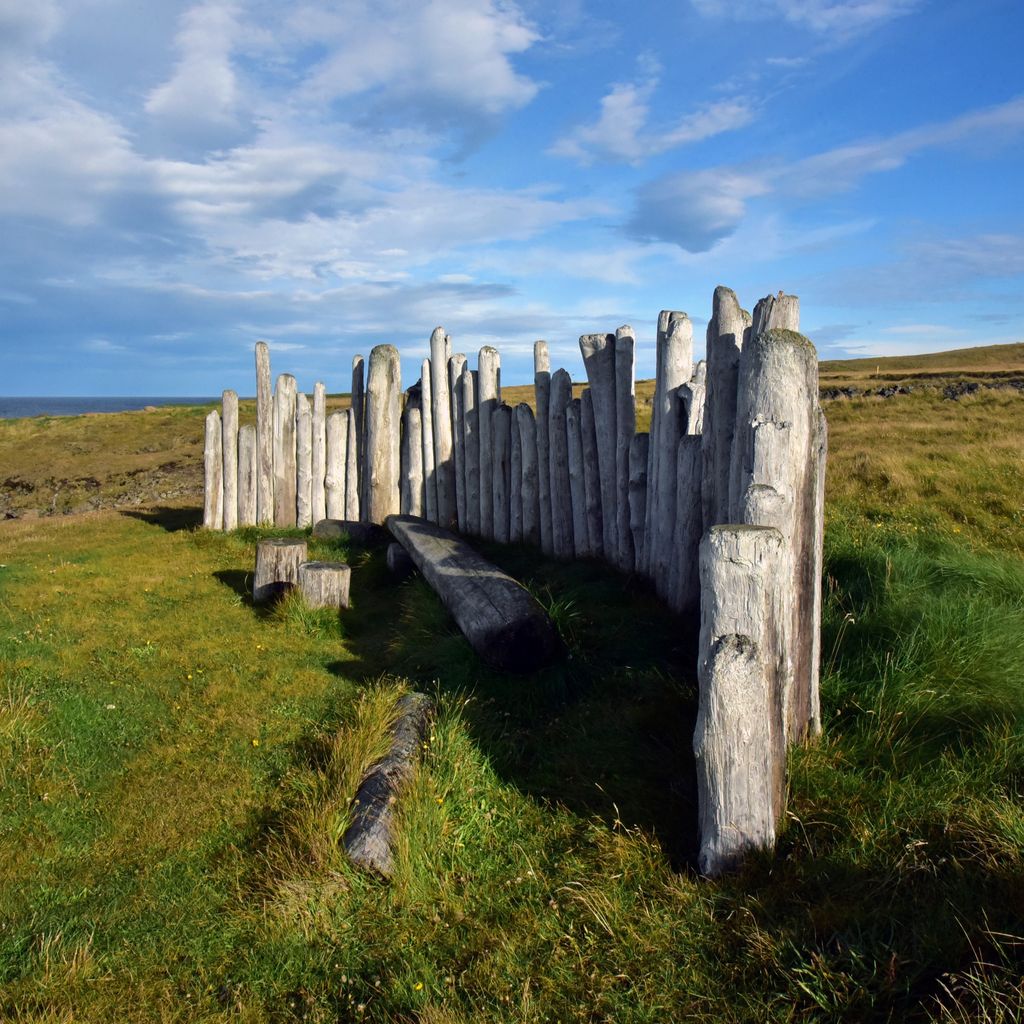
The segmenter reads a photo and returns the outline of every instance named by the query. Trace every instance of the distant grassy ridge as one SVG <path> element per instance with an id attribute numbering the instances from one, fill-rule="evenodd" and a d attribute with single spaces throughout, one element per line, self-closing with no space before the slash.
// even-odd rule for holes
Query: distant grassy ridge
<path id="1" fill-rule="evenodd" d="M 819 364 L 819 378 L 823 388 L 839 384 L 902 383 L 918 381 L 992 379 L 1021 376 L 1024 372 L 1024 343 L 1016 343 L 959 349 L 919 355 L 872 357 L 843 360 L 822 360 Z"/>

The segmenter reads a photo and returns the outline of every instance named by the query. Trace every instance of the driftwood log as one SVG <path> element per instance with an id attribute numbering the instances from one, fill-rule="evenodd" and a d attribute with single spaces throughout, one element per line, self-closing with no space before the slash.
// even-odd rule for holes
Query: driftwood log
<path id="1" fill-rule="evenodd" d="M 389 879 L 394 871 L 395 807 L 398 798 L 411 780 L 429 734 L 429 726 L 434 710 L 432 701 L 422 693 L 409 693 L 398 700 L 396 708 L 397 717 L 392 728 L 392 741 L 387 756 L 370 767 L 360 784 L 352 803 L 352 821 L 342 838 L 343 848 L 354 865 Z"/>
<path id="2" fill-rule="evenodd" d="M 558 637 L 552 622 L 534 598 L 519 584 L 481 556 L 462 539 L 429 523 L 409 517 L 391 516 L 386 523 L 392 534 L 406 549 L 426 580 L 437 593 L 476 653 L 490 665 L 508 672 L 531 672 L 549 663 L 558 651 Z"/>
<path id="3" fill-rule="evenodd" d="M 351 570 L 347 564 L 340 562 L 316 561 L 304 561 L 298 565 L 297 586 L 307 604 L 313 608 L 331 608 L 344 609 L 349 607 L 349 598 Z"/>
<path id="4" fill-rule="evenodd" d="M 307 545 L 305 540 L 290 538 L 268 538 L 258 542 L 257 546 L 253 588 L 253 603 L 257 605 L 265 604 L 281 596 L 299 582 L 299 565 L 307 560 Z"/>

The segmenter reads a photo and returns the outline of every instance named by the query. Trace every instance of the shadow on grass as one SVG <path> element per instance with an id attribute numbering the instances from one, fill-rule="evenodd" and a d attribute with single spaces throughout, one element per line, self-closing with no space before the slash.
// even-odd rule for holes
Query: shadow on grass
<path id="1" fill-rule="evenodd" d="M 159 506 L 148 509 L 136 510 L 138 509 L 121 510 L 121 515 L 139 520 L 149 524 L 158 526 L 168 532 L 175 532 L 194 529 L 202 524 L 202 509 L 197 507 L 173 507 Z"/>

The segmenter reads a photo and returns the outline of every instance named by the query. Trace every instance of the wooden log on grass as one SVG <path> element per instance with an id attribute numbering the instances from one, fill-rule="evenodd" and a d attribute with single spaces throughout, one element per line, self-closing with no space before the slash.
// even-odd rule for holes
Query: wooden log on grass
<path id="1" fill-rule="evenodd" d="M 257 435 L 255 425 L 248 424 L 240 428 L 238 436 L 238 526 L 254 526 L 257 521 Z"/>
<path id="2" fill-rule="evenodd" d="M 203 526 L 208 529 L 219 530 L 223 528 L 223 502 L 224 498 L 223 477 L 222 429 L 220 415 L 216 409 L 207 414 L 205 422 L 204 451 L 204 505 Z"/>
<path id="3" fill-rule="evenodd" d="M 484 346 L 478 353 L 477 411 L 479 440 L 480 516 L 480 536 L 494 540 L 493 483 L 494 470 L 493 455 L 492 419 L 499 400 L 500 386 L 500 354 L 492 346 Z"/>
<path id="4" fill-rule="evenodd" d="M 510 540 L 511 433 L 512 420 L 510 407 L 500 402 L 494 410 L 491 420 L 492 446 L 492 483 L 493 539 L 499 543 L 507 544 Z"/>
<path id="5" fill-rule="evenodd" d="M 257 387 L 256 400 L 257 476 L 256 522 L 260 525 L 270 525 L 274 523 L 273 404 L 269 350 L 267 343 L 260 341 L 255 346 L 256 380 Z"/>
<path id="6" fill-rule="evenodd" d="M 327 417 L 326 426 L 325 514 L 315 520 L 314 526 L 324 518 L 339 519 L 346 519 L 346 464 L 348 451 L 349 431 L 348 411 L 336 411 Z"/>
<path id="7" fill-rule="evenodd" d="M 258 605 L 265 604 L 281 596 L 298 583 L 299 565 L 307 560 L 307 542 L 299 538 L 268 538 L 259 541 L 257 545 L 253 586 L 253 604 Z"/>
<path id="8" fill-rule="evenodd" d="M 459 537 L 434 525 L 411 517 L 391 516 L 386 524 L 395 538 L 403 545 L 426 580 L 436 592 L 475 652 L 487 663 L 503 671 L 528 672 L 541 668 L 554 658 L 559 648 L 557 633 L 549 617 L 526 589 L 485 559 Z"/>
<path id="9" fill-rule="evenodd" d="M 592 394 L 598 454 L 602 512 L 603 552 L 605 560 L 614 566 L 619 565 L 618 548 L 618 511 L 616 506 L 617 486 L 616 448 L 617 444 L 615 370 L 615 334 L 592 334 L 579 337 L 579 343 Z"/>
<path id="10" fill-rule="evenodd" d="M 552 525 L 552 540 L 554 557 L 568 560 L 574 556 L 574 544 L 572 508 L 569 474 L 569 460 L 566 413 L 572 394 L 572 384 L 570 376 L 564 369 L 559 369 L 551 376 L 548 415 L 549 472 Z"/>
<path id="11" fill-rule="evenodd" d="M 535 423 L 536 432 L 540 545 L 543 552 L 548 555 L 554 554 L 550 488 L 549 427 L 550 379 L 550 359 L 547 341 L 539 340 L 534 342 L 534 372 L 536 416 Z"/>
<path id="12" fill-rule="evenodd" d="M 366 505 L 361 517 L 368 522 L 382 524 L 388 516 L 399 512 L 399 472 L 400 396 L 401 390 L 399 353 L 392 345 L 378 345 L 371 351 L 365 400 L 366 446 L 366 461 L 364 465 Z"/>
<path id="13" fill-rule="evenodd" d="M 537 428 L 533 411 L 527 403 L 520 403 L 515 410 L 515 427 L 519 433 L 522 463 L 521 482 L 521 501 L 522 539 L 525 543 L 539 547 L 541 542 L 540 525 L 539 483 L 541 479 L 538 468 L 537 437 Z"/>
<path id="14" fill-rule="evenodd" d="M 291 375 L 283 374 L 277 378 L 274 396 L 273 418 L 274 502 L 274 525 L 280 528 L 296 527 L 296 380 Z"/>
<path id="15" fill-rule="evenodd" d="M 568 403 L 565 411 L 566 423 L 567 458 L 572 524 L 573 548 L 576 558 L 586 558 L 592 555 L 588 530 L 584 473 L 584 463 L 581 430 L 581 399 L 574 399 Z"/>
<path id="16" fill-rule="evenodd" d="M 234 530 L 238 525 L 238 394 L 232 390 L 225 390 L 222 394 L 222 451 L 224 467 L 223 472 L 223 529 Z"/>
<path id="17" fill-rule="evenodd" d="M 461 386 L 465 456 L 466 525 L 460 528 L 472 535 L 479 535 L 481 531 L 480 521 L 481 509 L 480 443 L 477 401 L 477 373 L 466 366 L 462 367 Z"/>
<path id="18" fill-rule="evenodd" d="M 326 517 L 326 392 L 325 385 L 318 381 L 314 387 L 311 428 L 312 432 L 311 465 L 312 478 L 311 487 L 311 517 L 313 524 Z"/>
<path id="19" fill-rule="evenodd" d="M 746 851 L 773 847 L 777 824 L 785 816 L 785 731 L 781 701 L 784 682 L 778 666 L 786 660 L 777 624 L 780 611 L 780 564 L 784 540 L 773 527 L 712 526 L 700 544 L 701 617 L 698 662 L 699 708 L 693 742 L 697 770 L 699 833 L 699 868 L 705 875 L 715 876 L 739 866 Z"/>
<path id="20" fill-rule="evenodd" d="M 296 400 L 296 525 L 301 528 L 313 525 L 311 500 L 312 494 L 312 418 L 310 404 L 307 396 L 303 393 L 298 393 Z"/>
<path id="21" fill-rule="evenodd" d="M 593 404 L 593 392 L 588 388 L 581 394 L 581 440 L 583 457 L 584 485 L 588 541 L 590 552 L 593 557 L 601 557 L 603 553 L 603 518 L 601 501 L 600 474 L 596 432 Z M 646 466 L 644 471 L 646 479 Z"/>
<path id="22" fill-rule="evenodd" d="M 299 564 L 297 585 L 307 605 L 312 608 L 326 608 L 345 609 L 349 607 L 349 598 L 351 570 L 347 564 L 341 562 L 325 561 L 304 561 Z"/>
<path id="23" fill-rule="evenodd" d="M 434 710 L 432 701 L 425 695 L 416 692 L 404 695 L 397 703 L 390 747 L 385 757 L 371 766 L 361 781 L 352 803 L 351 823 L 342 838 L 342 845 L 353 865 L 388 879 L 394 870 L 394 846 L 396 839 L 396 803 L 409 784 L 425 747 Z"/>

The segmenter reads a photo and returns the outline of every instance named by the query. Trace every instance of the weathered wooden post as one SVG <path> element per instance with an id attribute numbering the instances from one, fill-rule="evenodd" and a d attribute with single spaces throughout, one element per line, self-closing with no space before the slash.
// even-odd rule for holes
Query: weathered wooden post
<path id="1" fill-rule="evenodd" d="M 459 530 L 464 532 L 467 528 L 465 458 L 465 419 L 464 398 L 461 383 L 462 372 L 467 362 L 465 354 L 457 353 L 451 356 L 448 363 L 448 379 L 452 426 L 452 443 L 455 477 L 455 499 Z"/>
<path id="2" fill-rule="evenodd" d="M 681 386 L 679 390 L 681 398 L 685 422 L 684 427 L 685 433 L 692 435 L 701 434 L 703 429 L 704 404 L 706 389 L 706 362 L 702 360 L 695 365 L 693 376 L 689 382 Z"/>
<path id="3" fill-rule="evenodd" d="M 325 488 L 326 468 L 326 392 L 325 385 L 319 381 L 315 383 L 312 407 L 312 433 L 311 464 L 312 477 L 311 492 L 311 517 L 314 524 L 326 517 L 326 492 Z"/>
<path id="4" fill-rule="evenodd" d="M 253 587 L 253 603 L 257 605 L 264 604 L 284 594 L 298 583 L 299 565 L 307 559 L 307 544 L 305 540 L 294 538 L 268 538 L 259 541 L 257 545 Z"/>
<path id="5" fill-rule="evenodd" d="M 219 530 L 223 528 L 223 503 L 224 499 L 223 472 L 222 431 L 220 416 L 216 409 L 207 414 L 205 422 L 204 455 L 204 509 L 203 526 L 208 529 Z"/>
<path id="6" fill-rule="evenodd" d="M 500 356 L 497 350 L 490 346 L 484 346 L 478 353 L 478 400 L 477 407 L 480 443 L 480 502 L 481 536 L 494 540 L 493 482 L 494 472 L 492 417 L 499 400 L 499 390 Z"/>
<path id="7" fill-rule="evenodd" d="M 547 341 L 539 340 L 534 342 L 534 355 L 537 453 L 540 542 L 542 551 L 549 556 L 554 553 L 550 489 L 549 426 L 550 380 L 550 359 Z"/>
<path id="8" fill-rule="evenodd" d="M 324 608 L 345 609 L 349 607 L 349 595 L 351 570 L 347 564 L 340 562 L 318 561 L 304 561 L 298 565 L 297 585 L 307 605 L 313 608 Z"/>
<path id="9" fill-rule="evenodd" d="M 402 439 L 402 481 L 401 504 L 403 514 L 422 517 L 424 489 L 422 455 L 422 421 L 421 398 L 419 388 L 415 387 L 409 390 L 402 417 L 403 422 Z"/>
<path id="10" fill-rule="evenodd" d="M 506 405 L 499 402 L 494 409 L 491 420 L 492 442 L 492 485 L 493 539 L 501 543 L 509 543 L 510 531 L 511 409 Z"/>
<path id="11" fill-rule="evenodd" d="M 320 518 L 345 519 L 347 515 L 345 499 L 346 481 L 345 477 L 349 434 L 348 410 L 332 412 L 326 419 L 326 428 L 325 516 Z"/>
<path id="12" fill-rule="evenodd" d="M 567 405 L 565 410 L 566 424 L 567 458 L 573 542 L 573 550 L 577 558 L 591 557 L 587 518 L 584 471 L 584 462 L 581 431 L 581 399 L 572 399 Z"/>
<path id="13" fill-rule="evenodd" d="M 300 528 L 313 525 L 311 510 L 312 472 L 312 419 L 309 399 L 303 392 L 296 395 L 296 523 Z"/>
<path id="14" fill-rule="evenodd" d="M 463 367 L 461 378 L 465 458 L 466 500 L 466 524 L 464 528 L 470 535 L 479 535 L 481 531 L 481 483 L 479 422 L 477 404 L 477 375 L 467 365 Z"/>
<path id="15" fill-rule="evenodd" d="M 423 359 L 421 366 L 421 408 L 422 430 L 422 453 L 425 501 L 423 515 L 432 522 L 438 522 L 438 496 L 436 462 L 435 456 L 434 407 L 432 379 L 433 370 L 429 359 Z"/>
<path id="16" fill-rule="evenodd" d="M 269 348 L 266 342 L 258 341 L 255 347 L 257 420 L 256 424 L 257 446 L 257 496 L 256 515 L 258 525 L 271 525 L 275 520 L 273 451 L 274 435 L 273 423 L 274 417 Z"/>
<path id="17" fill-rule="evenodd" d="M 581 440 L 582 446 L 588 541 L 590 551 L 593 557 L 601 557 L 603 553 L 603 520 L 601 496 L 599 461 L 593 401 L 593 392 L 588 388 L 581 393 Z"/>
<path id="18" fill-rule="evenodd" d="M 701 491 L 702 451 L 701 438 L 697 435 L 683 435 L 677 443 L 676 494 L 673 511 L 674 520 L 672 536 L 672 546 L 668 568 L 667 599 L 671 608 L 681 614 L 697 613 L 700 603 L 700 582 L 698 569 L 699 547 L 703 532 Z"/>
<path id="19" fill-rule="evenodd" d="M 364 475 L 367 481 L 367 504 L 362 516 L 364 522 L 383 524 L 386 517 L 399 511 L 399 480 L 400 458 L 399 446 L 400 388 L 400 364 L 398 350 L 392 345 L 378 345 L 371 350 L 365 400 L 366 460 Z"/>
<path id="20" fill-rule="evenodd" d="M 784 815 L 785 785 L 785 749 L 779 693 L 779 663 L 784 656 L 774 624 L 779 611 L 779 563 L 784 540 L 772 527 L 713 526 L 704 537 L 700 550 L 701 618 L 698 667 L 699 707 L 693 742 L 697 770 L 700 848 L 698 861 L 701 872 L 712 877 L 738 866 L 747 850 L 773 847 L 778 823 Z"/>
<path id="21" fill-rule="evenodd" d="M 510 441 L 509 510 L 509 539 L 511 543 L 521 543 L 523 539 L 523 463 L 522 442 L 519 428 L 517 410 L 510 407 Z"/>
<path id="22" fill-rule="evenodd" d="M 238 396 L 234 390 L 224 390 L 222 394 L 222 436 L 223 472 L 223 529 L 234 530 L 238 525 Z"/>
<path id="23" fill-rule="evenodd" d="M 551 376 L 548 424 L 548 433 L 553 554 L 556 558 L 569 559 L 574 556 L 574 543 L 572 509 L 569 475 L 566 410 L 571 400 L 572 386 L 570 375 L 563 369 L 559 369 Z"/>
<path id="24" fill-rule="evenodd" d="M 257 437 L 255 425 L 249 424 L 240 427 L 238 438 L 238 526 L 254 526 L 257 520 Z"/>
<path id="25" fill-rule="evenodd" d="M 522 507 L 522 538 L 525 543 L 540 546 L 540 521 L 539 486 L 541 478 L 538 466 L 537 441 L 537 428 L 533 411 L 527 403 L 521 403 L 516 407 L 515 415 L 520 441 L 522 457 L 521 489 Z"/>
<path id="26" fill-rule="evenodd" d="M 629 509 L 634 548 L 638 565 L 645 552 L 645 541 L 647 497 L 647 485 L 649 433 L 635 433 L 630 446 Z"/>
<path id="27" fill-rule="evenodd" d="M 347 426 L 345 476 L 345 518 L 349 521 L 356 521 L 361 519 L 360 474 L 358 452 L 359 436 L 355 411 L 351 408 L 347 412 Z"/>
<path id="28" fill-rule="evenodd" d="M 635 567 L 635 556 L 630 525 L 629 494 L 629 447 L 635 432 L 635 336 L 631 326 L 625 325 L 616 330 L 615 345 L 615 358 L 616 458 L 617 565 L 623 572 L 632 572 Z"/>
<path id="29" fill-rule="evenodd" d="M 353 414 L 353 419 L 349 425 L 349 446 L 355 454 L 356 468 L 356 484 L 357 503 L 361 509 L 366 502 L 366 484 L 363 476 L 366 459 L 365 432 L 365 375 L 364 358 L 360 353 L 352 358 L 352 379 L 350 408 Z M 346 489 L 350 485 L 346 479 Z M 348 501 L 346 490 L 346 502 Z"/>
<path id="30" fill-rule="evenodd" d="M 620 564 L 618 548 L 617 472 L 616 459 L 617 434 L 616 419 L 615 362 L 615 334 L 592 334 L 579 337 L 579 342 L 592 394 L 598 451 L 600 485 L 602 502 L 603 551 L 605 560 L 615 567 Z"/>
<path id="31" fill-rule="evenodd" d="M 297 514 L 296 495 L 296 382 L 294 377 L 288 374 L 282 374 L 277 379 L 274 397 L 273 437 L 274 485 L 274 526 L 286 528 L 295 527 Z"/>
<path id="32" fill-rule="evenodd" d="M 431 363 L 431 378 L 435 469 L 437 496 L 437 523 L 447 529 L 457 528 L 457 513 L 455 483 L 455 468 L 453 454 L 451 408 L 448 384 L 448 362 L 450 354 L 450 339 L 442 327 L 436 327 L 432 333 L 430 341 Z"/>
<path id="33" fill-rule="evenodd" d="M 823 548 L 825 517 L 825 491 L 828 444 L 828 429 L 826 417 L 819 403 L 817 410 L 816 493 L 814 514 L 815 532 L 813 579 L 812 640 L 810 660 L 809 706 L 811 713 L 807 731 L 813 736 L 821 732 L 820 700 L 821 626 L 823 573 Z"/>

